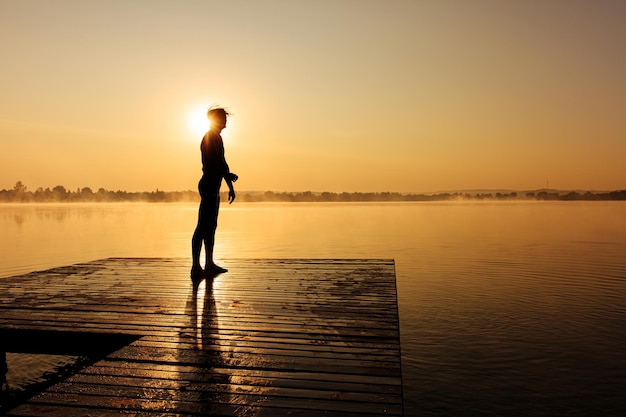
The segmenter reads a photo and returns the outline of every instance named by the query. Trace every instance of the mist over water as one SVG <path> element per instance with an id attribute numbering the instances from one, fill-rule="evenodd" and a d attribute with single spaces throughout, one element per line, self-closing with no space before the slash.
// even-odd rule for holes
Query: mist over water
<path id="1" fill-rule="evenodd" d="M 222 206 L 216 240 L 216 261 L 233 258 L 387 258 L 395 259 L 400 313 L 405 409 L 406 415 L 469 415 L 598 416 L 622 415 L 626 409 L 621 396 L 626 392 L 626 354 L 623 349 L 623 333 L 626 323 L 626 202 L 444 202 L 440 203 L 412 203 L 238 204 Z M 190 241 L 198 212 L 195 204 L 75 204 L 0 204 L 0 277 L 112 256 L 165 257 L 191 257 Z"/>

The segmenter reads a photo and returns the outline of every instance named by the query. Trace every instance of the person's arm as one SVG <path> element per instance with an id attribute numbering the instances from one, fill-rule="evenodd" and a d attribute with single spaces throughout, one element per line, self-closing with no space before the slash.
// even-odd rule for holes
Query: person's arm
<path id="1" fill-rule="evenodd" d="M 225 181 L 229 189 L 228 197 L 228 201 L 230 205 L 234 200 L 235 200 L 236 196 L 233 184 L 232 176 L 238 177 L 234 174 L 228 173 L 228 174 L 224 176 Z"/>
<path id="2" fill-rule="evenodd" d="M 222 172 L 222 176 L 226 179 L 228 177 L 229 177 L 230 172 L 229 167 L 226 161 L 224 148 L 223 143 L 221 136 L 218 136 L 218 137 L 216 141 L 217 147 L 217 154 L 219 159 L 220 171 Z"/>
<path id="3" fill-rule="evenodd" d="M 223 170 L 224 172 L 223 177 L 229 189 L 228 201 L 230 205 L 236 198 L 236 194 L 234 188 L 233 183 L 237 181 L 238 177 L 236 174 L 230 172 L 229 167 L 226 161 L 225 157 L 225 153 L 222 141 L 220 139 L 220 153 Z"/>

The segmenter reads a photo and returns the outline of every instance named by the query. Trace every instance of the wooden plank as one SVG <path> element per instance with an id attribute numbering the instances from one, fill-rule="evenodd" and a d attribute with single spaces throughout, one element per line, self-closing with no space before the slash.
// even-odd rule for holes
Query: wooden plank
<path id="1" fill-rule="evenodd" d="M 297 380 L 362 384 L 383 387 L 401 387 L 401 380 L 395 377 L 383 376 L 369 376 L 365 382 L 362 376 L 358 375 L 326 373 L 322 369 L 315 372 L 294 372 L 273 370 L 234 368 L 213 368 L 210 373 L 197 372 L 197 367 L 181 364 L 133 363 L 122 363 L 105 359 L 82 371 L 80 375 L 92 374 L 96 375 L 118 377 L 142 377 L 160 379 L 178 379 L 179 377 L 201 381 L 213 378 L 220 379 L 247 376 L 258 378 L 277 378 L 282 381 Z"/>
<path id="2" fill-rule="evenodd" d="M 193 384 L 214 383 L 222 383 L 227 382 L 235 385 L 292 388 L 301 388 L 305 387 L 317 390 L 330 391 L 344 391 L 356 393 L 369 393 L 395 395 L 401 395 L 401 386 L 394 383 L 397 379 L 388 377 L 371 378 L 365 384 L 360 377 L 354 379 L 358 382 L 338 381 L 335 374 L 322 374 L 318 372 L 303 373 L 287 372 L 268 372 L 264 370 L 245 370 L 230 368 L 203 374 L 195 372 L 182 372 L 178 369 L 173 380 L 171 369 L 137 369 L 128 377 L 128 368 L 108 367 L 99 364 L 91 367 L 86 371 L 71 377 L 66 381 L 79 385 L 102 384 L 137 387 L 166 388 L 174 389 Z M 137 376 L 146 374 L 146 377 Z"/>
<path id="3" fill-rule="evenodd" d="M 395 268 L 393 260 L 347 259 L 257 259 L 231 260 L 225 265 L 230 271 L 196 287 L 189 280 L 190 261 L 183 259 L 112 258 L 37 272 L 0 280 L 0 336 L 35 330 L 51 332 L 61 338 L 76 333 L 135 335 L 128 344 L 62 382 L 56 384 L 6 414 L 17 416 L 67 416 L 136 414 L 156 416 L 185 415 L 282 415 L 299 416 L 402 415 L 402 388 Z"/>

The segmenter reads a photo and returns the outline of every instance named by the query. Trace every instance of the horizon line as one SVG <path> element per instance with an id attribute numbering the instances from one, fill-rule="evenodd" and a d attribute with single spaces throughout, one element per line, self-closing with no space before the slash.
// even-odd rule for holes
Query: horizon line
<path id="1" fill-rule="evenodd" d="M 339 194 L 347 193 L 350 194 L 379 194 L 383 193 L 388 194 L 413 195 L 418 194 L 429 195 L 449 193 L 475 193 L 498 192 L 602 192 L 621 191 L 626 190 L 626 187 L 622 188 L 609 189 L 561 188 L 550 188 L 546 187 L 534 188 L 478 188 L 441 189 L 434 191 L 394 191 L 388 190 L 380 191 L 358 191 L 354 190 L 350 191 L 330 191 L 326 190 L 320 191 L 313 191 L 312 189 L 298 190 L 273 190 L 269 189 L 259 190 L 236 190 L 237 193 L 301 193 L 324 194 L 322 193 Z M 153 193 L 157 192 L 172 193 L 186 193 L 190 192 L 197 193 L 197 189 L 175 190 L 164 190 L 157 187 L 153 190 L 148 190 L 132 191 L 120 189 L 108 189 L 104 187 L 93 188 L 88 186 L 78 187 L 74 190 L 59 184 L 53 187 L 45 187 L 38 186 L 34 190 L 25 185 L 19 180 L 12 188 L 0 189 L 0 192 L 20 191 L 27 192 L 37 192 L 39 189 L 44 191 L 48 190 L 52 191 L 58 187 L 67 193 L 79 192 L 88 189 L 95 193 L 102 189 L 107 192 L 144 193 Z"/>

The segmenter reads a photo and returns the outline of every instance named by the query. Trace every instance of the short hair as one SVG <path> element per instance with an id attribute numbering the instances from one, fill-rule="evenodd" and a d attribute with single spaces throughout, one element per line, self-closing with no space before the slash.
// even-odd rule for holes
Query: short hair
<path id="1" fill-rule="evenodd" d="M 224 108 L 220 107 L 209 107 L 209 108 L 207 112 L 207 118 L 210 120 L 221 120 L 226 119 L 226 117 L 230 114 Z"/>

